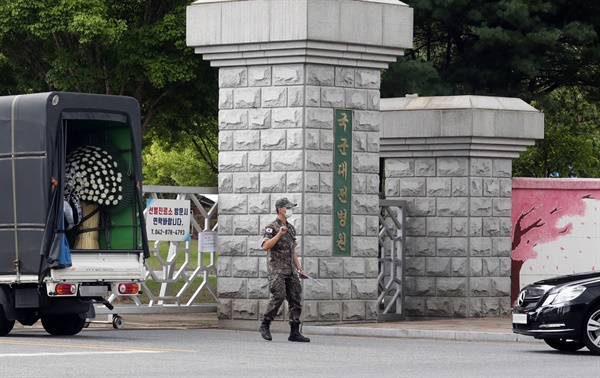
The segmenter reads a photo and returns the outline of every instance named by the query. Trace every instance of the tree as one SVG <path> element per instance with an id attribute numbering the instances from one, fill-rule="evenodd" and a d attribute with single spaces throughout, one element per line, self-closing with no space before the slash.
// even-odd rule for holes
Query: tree
<path id="1" fill-rule="evenodd" d="M 527 150 L 514 164 L 514 175 L 541 177 L 600 177 L 597 104 L 600 99 L 600 3 L 580 0 L 502 0 L 495 2 L 483 0 L 405 0 L 414 10 L 414 48 L 407 51 L 406 55 L 382 74 L 382 97 L 403 96 L 411 92 L 426 96 L 467 94 L 518 97 L 543 110 L 546 118 L 546 138 Z"/>
<path id="2" fill-rule="evenodd" d="M 154 139 L 167 134 L 175 147 L 177 129 L 187 129 L 186 141 L 196 146 L 215 144 L 214 130 L 205 128 L 212 123 L 206 119 L 217 118 L 217 72 L 185 45 L 185 8 L 192 0 L 35 0 L 5 0 L 0 5 L 0 94 L 26 93 L 56 90 L 133 96 L 139 101 L 142 113 L 142 126 L 146 144 L 151 134 Z M 202 168 L 210 170 L 208 176 L 214 177 L 216 152 L 207 147 L 198 153 L 210 163 Z"/>
<path id="3" fill-rule="evenodd" d="M 534 148 L 530 148 L 519 157 L 513 164 L 513 175 L 524 177 L 600 177 L 600 116 L 597 105 L 587 101 L 584 93 L 576 88 L 560 88 L 532 104 L 545 113 L 545 135 L 543 140 L 537 140 Z"/>

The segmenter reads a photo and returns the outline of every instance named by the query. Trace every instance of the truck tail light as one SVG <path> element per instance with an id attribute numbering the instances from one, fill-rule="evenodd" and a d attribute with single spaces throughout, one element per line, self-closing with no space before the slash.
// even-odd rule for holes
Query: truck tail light
<path id="1" fill-rule="evenodd" d="M 131 294 L 137 294 L 139 290 L 139 285 L 136 283 L 122 283 L 118 285 L 118 293 L 122 295 Z"/>
<path id="2" fill-rule="evenodd" d="M 77 285 L 73 284 L 65 283 L 60 283 L 62 284 L 57 284 L 55 287 L 55 291 L 57 295 L 73 295 L 76 293 L 77 289 Z"/>

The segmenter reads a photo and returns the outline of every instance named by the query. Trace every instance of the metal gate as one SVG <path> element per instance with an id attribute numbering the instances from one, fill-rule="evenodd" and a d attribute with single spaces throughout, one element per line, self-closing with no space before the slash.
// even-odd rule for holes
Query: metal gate
<path id="1" fill-rule="evenodd" d="M 379 219 L 379 264 L 378 287 L 379 292 L 378 301 L 378 310 L 379 308 L 378 320 L 385 321 L 395 321 L 404 320 L 405 316 L 404 311 L 404 275 L 405 233 L 404 229 L 406 201 L 379 199 L 380 210 Z"/>
<path id="2" fill-rule="evenodd" d="M 96 307 L 97 314 L 109 314 L 109 323 L 118 324 L 112 317 L 118 314 L 217 312 L 217 298 L 216 289 L 209 281 L 216 279 L 216 252 L 208 252 L 198 251 L 198 256 L 195 262 L 192 256 L 192 245 L 191 241 L 183 242 L 164 242 L 156 241 L 150 247 L 152 257 L 144 262 L 147 270 L 146 282 L 142 283 L 142 292 L 146 295 L 147 303 L 143 303 L 140 297 L 131 297 L 132 304 L 124 304 L 116 303 L 118 296 L 113 294 L 107 299 L 115 308 L 111 310 L 102 305 Z M 160 186 L 144 186 L 144 198 L 166 198 L 184 200 L 190 200 L 193 214 L 191 220 L 193 233 L 197 235 L 204 231 L 214 231 L 217 227 L 217 201 L 208 200 L 208 196 L 214 196 L 218 194 L 218 189 L 211 187 L 182 187 Z M 168 243 L 168 252 L 166 257 L 159 252 L 163 243 Z M 198 298 L 204 293 L 204 298 L 209 298 L 210 303 L 200 303 Z M 209 262 L 203 263 L 203 258 Z"/>

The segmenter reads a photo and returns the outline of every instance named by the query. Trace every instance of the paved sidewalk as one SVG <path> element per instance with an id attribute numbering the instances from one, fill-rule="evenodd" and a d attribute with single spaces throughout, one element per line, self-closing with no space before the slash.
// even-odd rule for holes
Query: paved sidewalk
<path id="1" fill-rule="evenodd" d="M 302 331 L 305 335 L 326 335 L 372 337 L 397 338 L 419 338 L 453 340 L 476 341 L 541 342 L 531 337 L 514 334 L 512 330 L 511 316 L 494 317 L 461 319 L 449 319 L 393 322 L 343 324 L 335 325 L 304 325 Z M 171 314 L 123 314 L 124 324 L 124 329 L 152 329 L 165 328 L 188 329 L 218 328 L 218 321 L 216 313 L 175 313 Z M 89 324 L 89 328 L 114 328 L 108 315 L 98 315 L 94 321 Z M 42 328 L 41 323 L 37 323 L 30 327 L 25 327 L 16 322 L 15 330 L 26 328 Z"/>
<path id="2" fill-rule="evenodd" d="M 307 335 L 328 335 L 374 337 L 405 338 L 420 338 L 454 340 L 476 341 L 541 342 L 531 337 L 513 334 L 511 316 L 507 316 L 495 317 L 460 319 L 448 319 L 392 322 L 370 323 L 360 323 L 320 326 L 322 325 L 304 325 L 302 332 Z M 144 328 L 218 328 L 218 320 L 215 313 L 178 313 L 176 314 L 126 314 L 122 315 L 125 321 L 125 329 Z M 90 327 L 98 327 L 113 328 L 106 315 L 99 315 Z"/>

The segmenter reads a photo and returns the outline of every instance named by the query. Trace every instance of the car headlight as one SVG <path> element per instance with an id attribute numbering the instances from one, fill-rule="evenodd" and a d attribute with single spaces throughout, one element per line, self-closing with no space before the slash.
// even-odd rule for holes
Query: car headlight
<path id="1" fill-rule="evenodd" d="M 544 305 L 554 305 L 566 302 L 573 300 L 582 294 L 587 288 L 583 286 L 574 286 L 572 287 L 568 287 L 561 290 L 557 293 L 552 294 L 548 295 L 548 296 L 544 302 Z"/>

